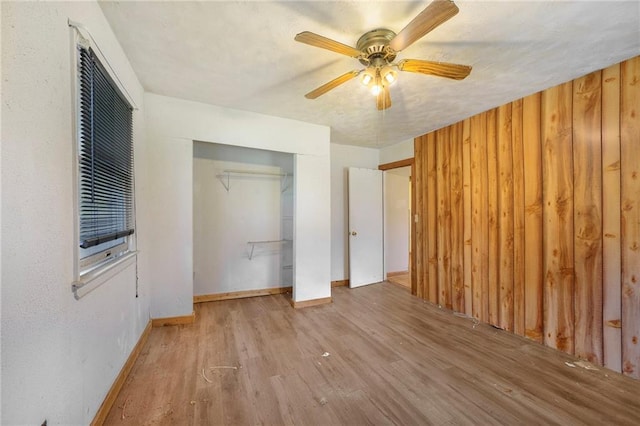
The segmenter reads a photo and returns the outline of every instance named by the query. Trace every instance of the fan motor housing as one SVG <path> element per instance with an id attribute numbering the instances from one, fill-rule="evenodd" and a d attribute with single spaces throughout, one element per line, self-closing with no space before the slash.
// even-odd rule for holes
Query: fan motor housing
<path id="1" fill-rule="evenodd" d="M 379 58 L 388 63 L 393 61 L 396 56 L 395 52 L 388 48 L 390 41 L 397 35 L 391 30 L 383 28 L 379 28 L 370 31 L 362 35 L 357 42 L 356 49 L 364 53 L 365 57 L 359 60 L 364 65 L 369 65 L 374 59 Z"/>

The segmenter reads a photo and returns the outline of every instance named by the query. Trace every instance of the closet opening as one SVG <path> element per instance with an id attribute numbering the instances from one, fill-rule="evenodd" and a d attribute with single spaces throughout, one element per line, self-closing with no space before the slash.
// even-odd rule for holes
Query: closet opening
<path id="1" fill-rule="evenodd" d="M 294 237 L 293 232 L 294 224 L 293 197 L 294 191 L 293 154 L 204 142 L 194 141 L 193 152 L 193 283 L 194 303 L 282 293 L 292 293 L 294 265 L 293 254 Z"/>

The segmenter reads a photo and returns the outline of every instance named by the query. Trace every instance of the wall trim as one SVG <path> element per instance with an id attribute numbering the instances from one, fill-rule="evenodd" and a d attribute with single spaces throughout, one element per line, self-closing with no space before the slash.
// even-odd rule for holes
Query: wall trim
<path id="1" fill-rule="evenodd" d="M 293 300 L 290 301 L 292 307 L 296 309 L 314 306 L 330 303 L 332 303 L 332 297 L 326 297 L 328 298 L 323 298 L 307 300 L 297 302 Z"/>
<path id="2" fill-rule="evenodd" d="M 155 318 L 151 320 L 153 327 L 159 327 L 175 325 L 180 325 L 191 324 L 195 322 L 195 310 L 189 315 L 172 317 L 160 318 Z"/>
<path id="3" fill-rule="evenodd" d="M 138 341 L 132 350 L 129 356 L 105 397 L 94 418 L 90 425 L 102 425 L 105 421 L 109 412 L 113 405 L 141 352 L 150 334 L 152 327 L 152 321 L 149 320 Z"/>
<path id="4" fill-rule="evenodd" d="M 382 164 L 378 166 L 378 170 L 382 170 L 383 171 L 408 166 L 412 166 L 414 163 L 414 158 L 408 158 L 406 159 L 397 161 L 389 163 Z"/>
<path id="5" fill-rule="evenodd" d="M 292 292 L 292 287 L 279 287 L 275 288 L 271 288 L 252 290 L 240 291 L 203 295 L 193 296 L 193 304 L 208 302 L 254 297 L 261 296 L 274 295 Z"/>
<path id="6" fill-rule="evenodd" d="M 332 288 L 336 287 L 345 286 L 349 287 L 349 279 L 343 279 L 345 280 L 341 280 L 331 281 L 331 286 Z"/>
<path id="7" fill-rule="evenodd" d="M 407 274 L 411 271 L 408 270 L 404 270 L 406 271 L 399 271 L 391 272 L 387 272 L 387 277 L 391 277 L 401 275 Z"/>

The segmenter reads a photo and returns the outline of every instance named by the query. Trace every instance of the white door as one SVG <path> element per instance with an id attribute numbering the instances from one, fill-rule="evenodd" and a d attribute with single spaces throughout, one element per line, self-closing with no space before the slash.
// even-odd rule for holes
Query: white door
<path id="1" fill-rule="evenodd" d="M 349 282 L 351 288 L 384 281 L 383 200 L 383 172 L 378 170 L 355 168 L 349 168 L 348 178 L 349 204 Z"/>

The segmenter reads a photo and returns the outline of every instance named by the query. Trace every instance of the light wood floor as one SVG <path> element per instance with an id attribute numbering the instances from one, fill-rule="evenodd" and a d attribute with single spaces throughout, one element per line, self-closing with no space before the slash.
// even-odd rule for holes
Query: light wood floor
<path id="1" fill-rule="evenodd" d="M 294 310 L 283 295 L 196 304 L 197 324 L 153 329 L 149 339 L 105 423 L 114 425 L 168 424 L 174 425 L 249 424 L 347 425 L 370 424 L 482 424 L 564 424 L 640 424 L 640 382 L 604 369 L 589 370 L 576 363 L 576 359 L 527 340 L 456 315 L 415 298 L 399 286 L 386 283 L 354 289 L 333 288 L 333 304 Z"/>
<path id="2" fill-rule="evenodd" d="M 411 289 L 410 274 L 408 271 L 407 273 L 397 274 L 390 276 L 387 277 L 387 281 L 388 281 L 394 284 L 397 284 L 409 290 Z"/>

